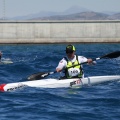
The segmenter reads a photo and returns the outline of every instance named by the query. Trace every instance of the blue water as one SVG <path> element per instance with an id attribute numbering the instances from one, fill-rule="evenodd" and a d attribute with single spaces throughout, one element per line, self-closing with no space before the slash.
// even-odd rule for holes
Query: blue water
<path id="1" fill-rule="evenodd" d="M 120 81 L 115 81 L 117 82 L 112 82 L 100 84 L 92 86 L 84 87 L 76 89 L 65 88 L 61 89 L 51 89 L 29 88 L 25 88 L 18 90 L 10 92 L 0 92 L 0 120 L 34 120 L 86 120 L 120 120 Z M 36 45 L 0 45 L 0 49 L 3 53 L 3 59 L 10 59 L 15 63 L 11 64 L 0 64 L 0 84 L 5 83 L 18 82 L 23 81 L 27 81 L 27 77 L 32 74 L 38 72 L 50 71 L 54 71 L 60 59 L 65 56 L 65 50 L 66 44 L 44 44 L 40 45 L 34 44 Z M 116 59 L 106 59 L 108 60 L 103 59 L 99 60 L 95 66 L 84 65 L 85 76 L 106 75 L 115 75 L 120 74 L 120 58 Z M 77 54 L 85 56 L 89 58 L 95 58 L 114 51 L 120 50 L 120 44 L 74 44 L 77 50 Z M 60 76 L 57 72 L 56 74 L 47 77 L 57 78 Z"/>

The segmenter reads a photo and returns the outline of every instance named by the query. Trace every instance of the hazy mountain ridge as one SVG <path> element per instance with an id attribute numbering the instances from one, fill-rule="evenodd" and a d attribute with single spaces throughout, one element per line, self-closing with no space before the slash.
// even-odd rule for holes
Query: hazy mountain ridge
<path id="1" fill-rule="evenodd" d="M 77 6 L 74 6 L 62 12 L 55 12 L 45 11 L 41 11 L 41 12 L 28 15 L 24 16 L 17 16 L 13 18 L 8 18 L 6 19 L 13 20 L 120 20 L 120 12 L 118 13 L 110 11 L 100 12 L 95 12 L 88 9 Z"/>
<path id="2" fill-rule="evenodd" d="M 114 20 L 120 20 L 120 13 L 118 13 L 113 15 L 112 15 L 108 17 L 109 19 Z"/>
<path id="3" fill-rule="evenodd" d="M 56 16 L 45 17 L 34 19 L 35 20 L 105 20 L 108 16 L 109 18 L 109 15 L 101 13 L 91 12 L 81 12 L 83 13 L 79 13 L 67 15 L 58 15 L 60 16 L 56 15 Z"/>
<path id="4" fill-rule="evenodd" d="M 84 12 L 78 13 L 67 15 L 58 15 L 46 17 L 41 17 L 33 19 L 31 20 L 120 20 L 120 13 L 115 14 L 111 15 L 106 14 L 102 13 L 95 12 L 89 11 L 91 12 Z"/>

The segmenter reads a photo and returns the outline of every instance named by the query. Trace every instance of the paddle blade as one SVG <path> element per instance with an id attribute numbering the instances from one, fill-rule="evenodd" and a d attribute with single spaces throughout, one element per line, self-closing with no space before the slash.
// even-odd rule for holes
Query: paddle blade
<path id="1" fill-rule="evenodd" d="M 113 52 L 100 57 L 100 59 L 103 58 L 108 58 L 106 59 L 112 58 L 116 58 L 120 56 L 120 51 L 115 51 L 117 52 Z"/>
<path id="2" fill-rule="evenodd" d="M 33 74 L 26 79 L 30 80 L 38 80 L 48 76 L 49 75 L 56 73 L 58 72 L 56 71 L 52 72 L 41 72 L 34 74 Z"/>
<path id="3" fill-rule="evenodd" d="M 38 72 L 40 73 L 33 74 L 26 79 L 31 80 L 39 80 L 39 79 L 43 78 L 42 75 L 46 75 L 46 72 Z"/>

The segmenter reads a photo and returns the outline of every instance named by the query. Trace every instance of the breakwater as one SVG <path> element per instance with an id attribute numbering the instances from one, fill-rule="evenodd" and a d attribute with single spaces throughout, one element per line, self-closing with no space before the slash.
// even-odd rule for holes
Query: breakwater
<path id="1" fill-rule="evenodd" d="M 120 21 L 96 21 L 74 21 L 70 20 L 72 21 L 0 21 L 0 43 L 17 43 L 15 44 L 24 43 L 71 43 L 80 43 L 103 42 L 120 42 Z"/>

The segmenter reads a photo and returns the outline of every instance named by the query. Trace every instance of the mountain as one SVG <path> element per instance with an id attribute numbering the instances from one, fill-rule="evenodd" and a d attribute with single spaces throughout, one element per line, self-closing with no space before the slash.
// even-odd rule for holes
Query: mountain
<path id="1" fill-rule="evenodd" d="M 70 8 L 61 13 L 61 15 L 66 15 L 71 14 L 84 12 L 91 11 L 91 10 L 81 7 L 77 6 L 74 6 Z"/>
<path id="2" fill-rule="evenodd" d="M 92 12 L 84 12 L 78 13 L 67 15 L 59 15 L 46 17 L 42 17 L 34 19 L 35 20 L 106 20 L 107 19 L 109 15 L 101 13 L 94 12 L 90 11 Z"/>
<path id="3" fill-rule="evenodd" d="M 41 11 L 41 12 L 35 14 L 31 14 L 24 16 L 19 16 L 11 18 L 9 19 L 16 20 L 24 20 L 31 19 L 39 17 L 46 17 L 55 15 L 59 15 L 58 14 L 57 12 L 51 12 L 47 11 L 49 12 L 45 11 Z"/>
<path id="4" fill-rule="evenodd" d="M 116 13 L 118 14 L 114 14 L 108 17 L 108 19 L 113 20 L 120 20 L 120 13 Z"/>
<path id="5" fill-rule="evenodd" d="M 100 13 L 108 14 L 109 15 L 113 15 L 118 13 L 119 12 L 107 11 L 103 11 Z"/>
<path id="6" fill-rule="evenodd" d="M 46 11 L 42 11 L 38 13 L 34 14 L 30 14 L 25 16 L 18 16 L 13 18 L 9 18 L 9 20 L 120 20 L 120 13 L 118 13 L 110 11 L 106 11 L 99 13 L 101 12 L 95 12 L 88 9 L 77 6 L 72 6 L 72 7 L 62 12 L 56 12 Z"/>
<path id="7" fill-rule="evenodd" d="M 72 6 L 72 7 L 62 12 L 56 12 L 46 11 L 42 11 L 38 13 L 34 14 L 30 14 L 25 16 L 17 16 L 9 19 L 14 20 L 22 20 L 33 19 L 43 17 L 53 16 L 58 15 L 67 15 L 77 13 L 85 12 L 86 11 L 91 11 L 89 10 L 88 9 L 77 6 Z"/>

